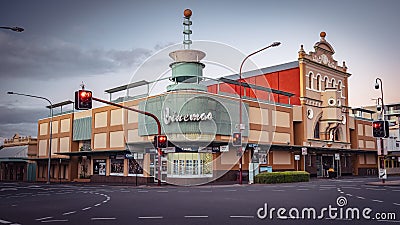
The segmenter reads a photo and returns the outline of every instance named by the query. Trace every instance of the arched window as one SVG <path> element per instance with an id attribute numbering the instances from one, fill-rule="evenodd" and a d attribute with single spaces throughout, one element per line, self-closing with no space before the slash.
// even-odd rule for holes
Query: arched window
<path id="1" fill-rule="evenodd" d="M 321 77 L 318 73 L 316 80 L 316 89 L 319 91 L 321 91 Z"/>
<path id="2" fill-rule="evenodd" d="M 335 80 L 336 79 L 332 78 L 331 83 L 331 87 L 335 87 L 336 85 Z"/>
<path id="3" fill-rule="evenodd" d="M 342 81 L 339 80 L 337 86 L 338 86 L 338 90 L 342 90 Z"/>
<path id="4" fill-rule="evenodd" d="M 328 86 L 329 84 L 328 77 L 324 77 L 324 91 Z"/>
<path id="5" fill-rule="evenodd" d="M 313 89 L 313 74 L 311 71 L 309 74 L 308 87 L 311 89 Z"/>
<path id="6" fill-rule="evenodd" d="M 319 139 L 320 139 L 320 121 L 317 121 L 317 122 L 314 129 L 314 138 Z"/>

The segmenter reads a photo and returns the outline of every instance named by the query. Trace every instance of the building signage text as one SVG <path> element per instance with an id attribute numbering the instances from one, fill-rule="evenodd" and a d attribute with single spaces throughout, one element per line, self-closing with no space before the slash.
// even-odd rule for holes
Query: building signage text
<path id="1" fill-rule="evenodd" d="M 172 111 L 167 107 L 164 110 L 164 123 L 168 125 L 169 124 L 172 122 L 196 122 L 201 121 L 212 120 L 213 118 L 213 116 L 211 112 L 205 113 L 200 113 L 202 114 L 197 113 L 181 115 L 177 113 Z"/>

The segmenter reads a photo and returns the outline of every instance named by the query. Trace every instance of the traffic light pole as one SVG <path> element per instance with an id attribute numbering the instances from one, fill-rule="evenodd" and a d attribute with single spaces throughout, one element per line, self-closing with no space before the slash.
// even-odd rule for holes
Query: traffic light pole
<path id="1" fill-rule="evenodd" d="M 151 117 L 156 121 L 158 129 L 158 135 L 161 135 L 161 124 L 158 118 L 154 114 L 147 112 L 139 110 L 132 108 L 127 107 L 119 104 L 104 100 L 98 98 L 92 97 L 92 100 L 96 101 L 110 105 L 125 109 L 139 113 Z M 159 148 L 157 148 L 158 154 L 158 186 L 161 186 L 161 149 Z"/>
<path id="2" fill-rule="evenodd" d="M 385 169 L 385 158 L 384 145 L 383 140 L 385 139 L 381 138 L 380 139 L 381 154 L 380 161 L 380 168 Z M 382 183 L 384 184 L 385 183 L 385 179 L 382 179 Z"/>

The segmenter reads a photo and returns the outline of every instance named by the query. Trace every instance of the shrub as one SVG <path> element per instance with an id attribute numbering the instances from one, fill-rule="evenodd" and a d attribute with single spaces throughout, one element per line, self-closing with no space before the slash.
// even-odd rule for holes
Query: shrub
<path id="1" fill-rule="evenodd" d="M 283 183 L 302 182 L 308 182 L 310 178 L 310 174 L 304 171 L 286 171 L 284 172 L 264 172 L 259 174 L 255 176 L 255 183 Z"/>

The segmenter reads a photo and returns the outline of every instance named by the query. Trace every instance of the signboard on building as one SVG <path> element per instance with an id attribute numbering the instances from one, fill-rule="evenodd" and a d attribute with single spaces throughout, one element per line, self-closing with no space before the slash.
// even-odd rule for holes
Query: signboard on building
<path id="1" fill-rule="evenodd" d="M 308 148 L 304 147 L 302 149 L 302 155 L 307 155 L 308 153 L 307 154 L 307 149 Z"/>
<path id="2" fill-rule="evenodd" d="M 177 150 L 176 149 L 175 147 L 166 147 L 168 148 L 163 148 L 163 152 L 166 153 L 173 153 Z"/>
<path id="3" fill-rule="evenodd" d="M 229 150 L 229 145 L 224 145 L 226 146 L 220 146 L 220 152 L 228 152 Z"/>

